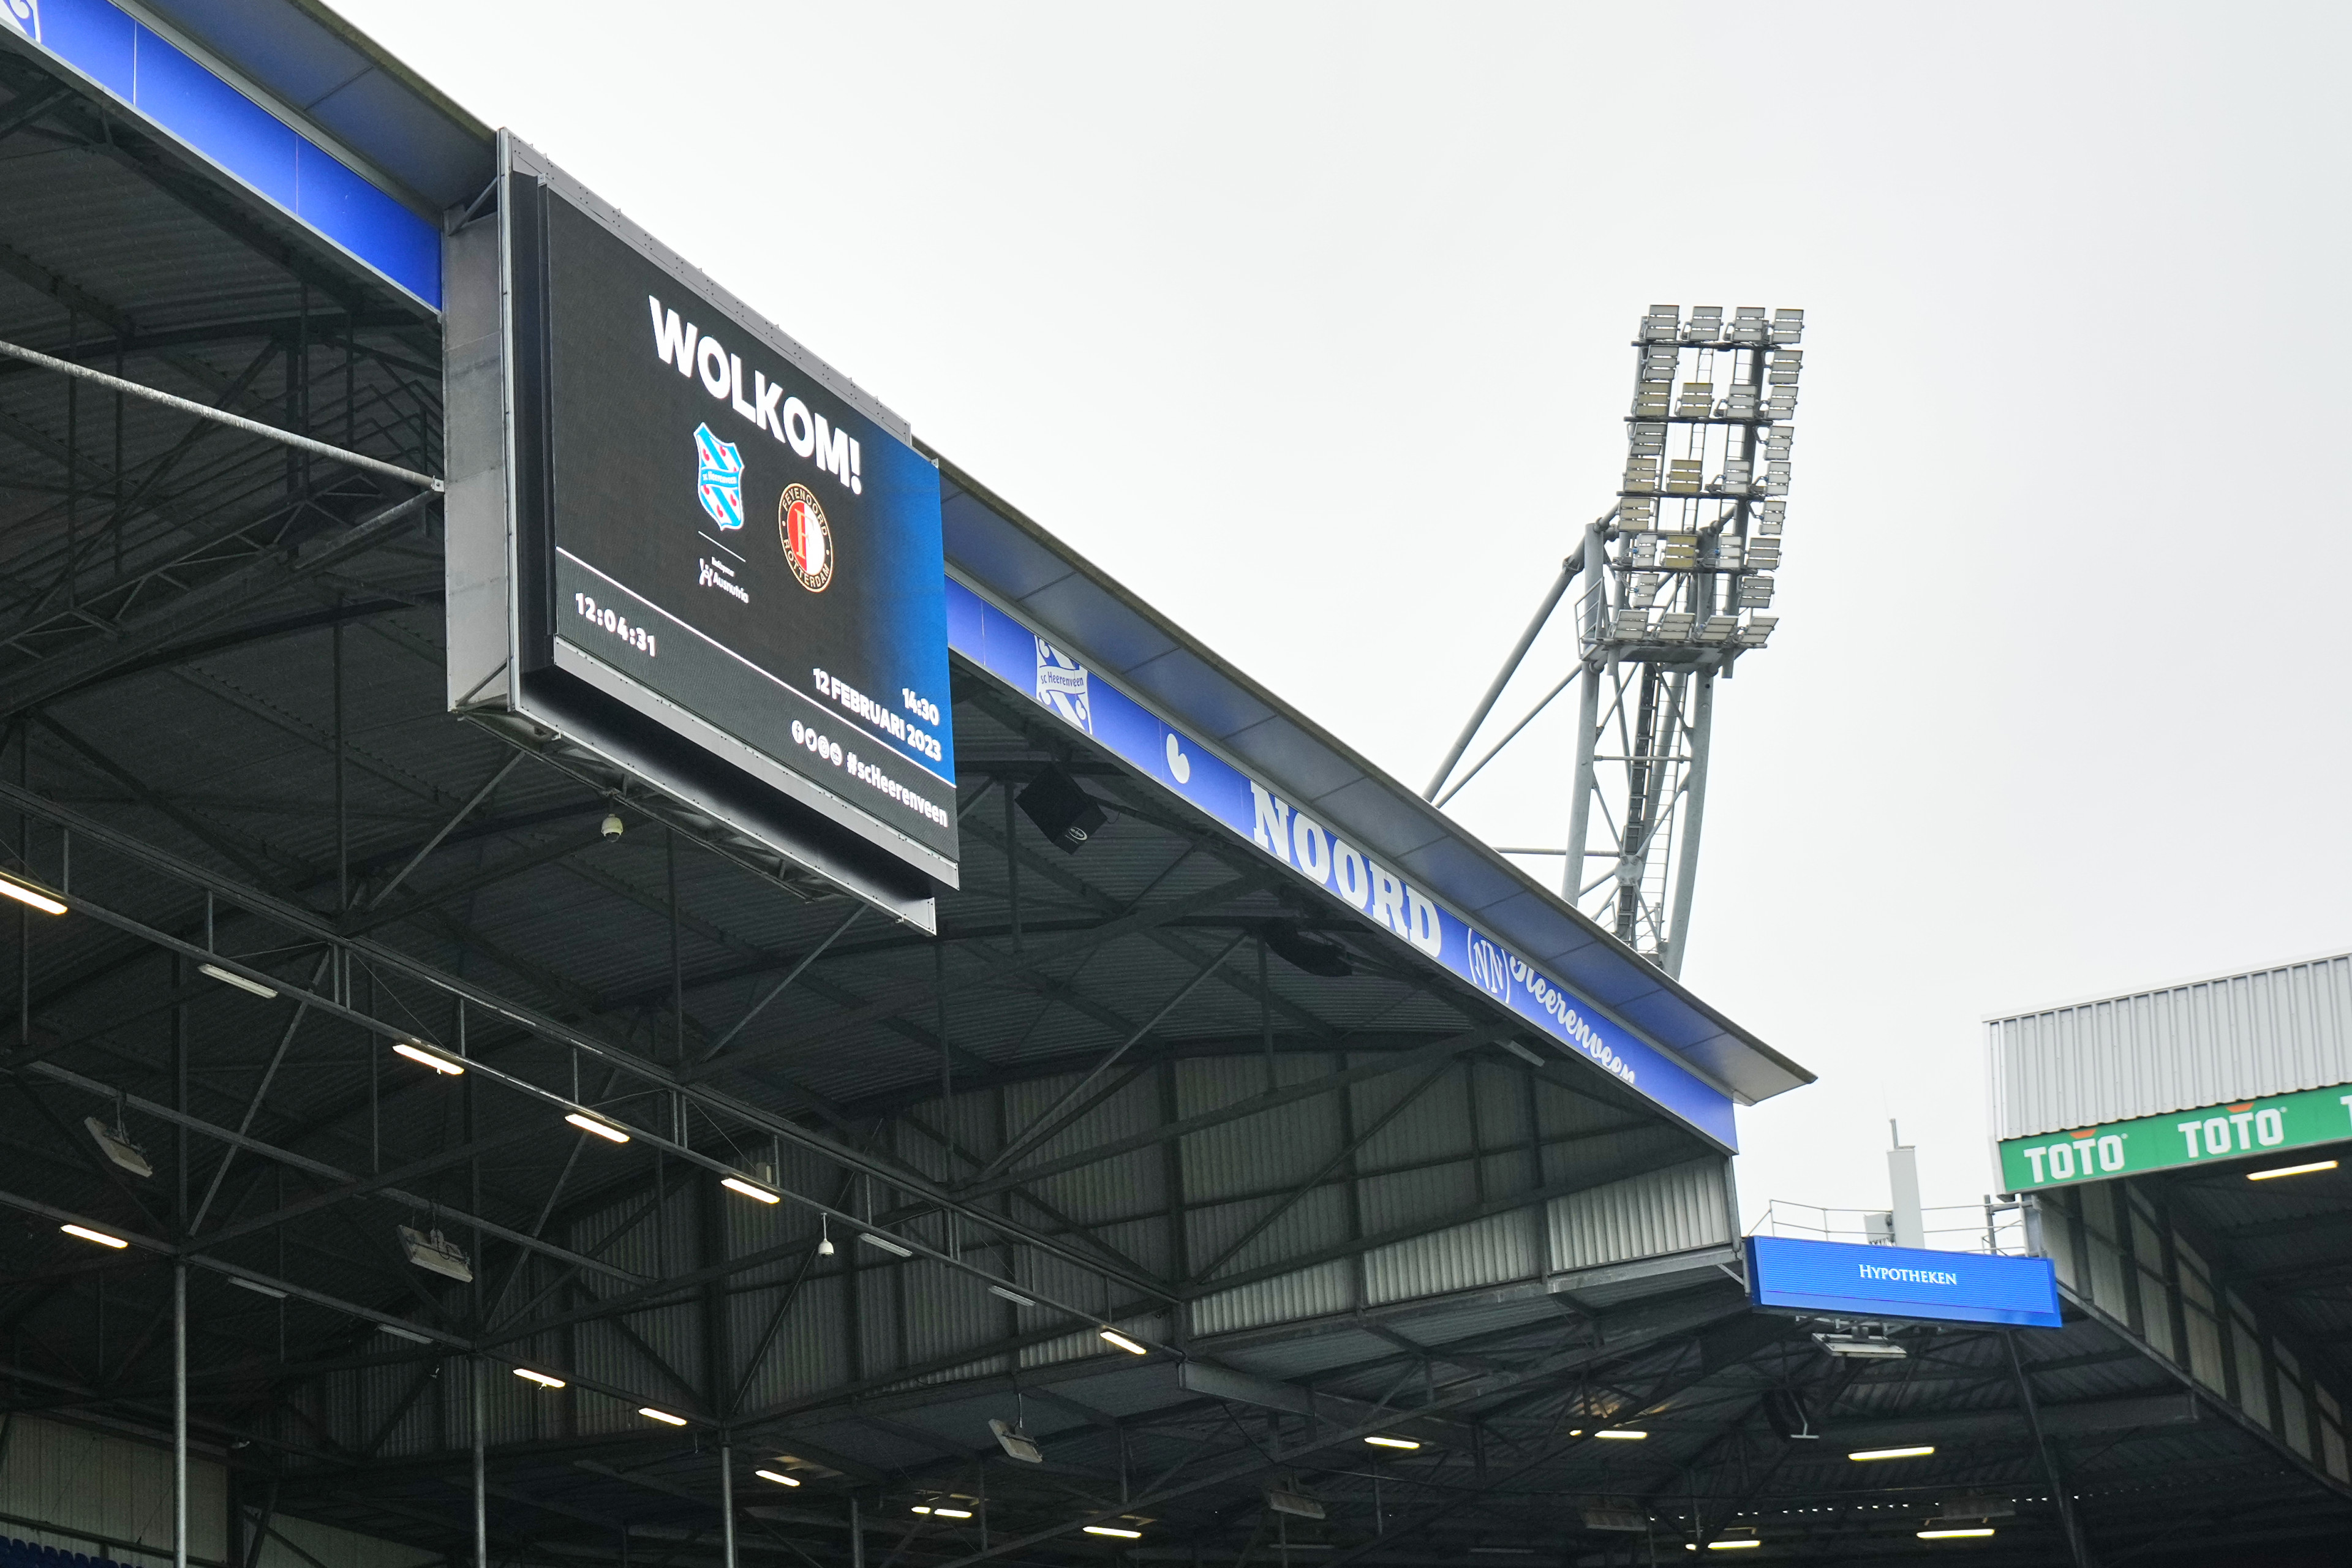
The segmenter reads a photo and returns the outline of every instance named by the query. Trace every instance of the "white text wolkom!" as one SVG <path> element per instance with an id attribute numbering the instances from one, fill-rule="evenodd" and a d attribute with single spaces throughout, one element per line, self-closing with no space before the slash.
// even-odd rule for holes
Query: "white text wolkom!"
<path id="1" fill-rule="evenodd" d="M 831 427 L 823 413 L 813 413 L 799 396 L 783 396 L 783 388 L 755 370 L 747 401 L 743 359 L 651 296 L 647 297 L 657 358 L 674 366 L 682 376 L 698 377 L 712 398 L 730 404 L 735 413 L 769 434 L 856 494 L 862 494 L 862 453 L 859 442 L 842 429 Z"/>

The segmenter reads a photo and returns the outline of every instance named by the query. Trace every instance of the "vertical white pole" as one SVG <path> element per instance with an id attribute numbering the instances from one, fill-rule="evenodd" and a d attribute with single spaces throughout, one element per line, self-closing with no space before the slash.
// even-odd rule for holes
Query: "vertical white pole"
<path id="1" fill-rule="evenodd" d="M 1895 1246 L 1910 1248 L 1923 1248 L 1926 1243 L 1915 1146 L 1902 1145 L 1890 1150 L 1888 1156 Z"/>
<path id="2" fill-rule="evenodd" d="M 187 1397 L 186 1296 L 187 1269 L 184 1261 L 176 1261 L 173 1269 L 173 1568 L 188 1568 L 188 1418 Z"/>
<path id="3" fill-rule="evenodd" d="M 736 1568 L 736 1526 L 732 1482 L 731 1443 L 722 1443 L 720 1447 L 721 1470 L 722 1531 L 724 1568 Z"/>
<path id="4" fill-rule="evenodd" d="M 486 1491 L 486 1406 L 481 1365 L 478 1358 L 468 1358 L 472 1415 L 471 1468 L 473 1518 L 476 1568 L 490 1568 L 487 1534 Z"/>

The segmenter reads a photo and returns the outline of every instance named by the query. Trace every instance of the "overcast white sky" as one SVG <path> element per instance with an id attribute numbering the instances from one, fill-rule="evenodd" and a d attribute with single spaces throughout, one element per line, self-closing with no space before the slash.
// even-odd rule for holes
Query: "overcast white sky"
<path id="1" fill-rule="evenodd" d="M 1822 1079 L 1743 1115 L 1742 1202 L 1884 1203 L 1887 1117 L 1919 1144 L 1929 1203 L 1971 1202 L 1992 1185 L 1983 1106 L 1985 1015 L 2349 946 L 2344 475 L 2348 9 L 2340 5 L 1005 5 L 337 0 L 342 11 L 487 121 L 509 125 L 908 416 L 924 437 L 1217 648 L 1404 779 L 1423 781 L 1622 464 L 1633 322 L 1651 301 L 1806 307 L 1809 353 L 1774 644 L 1722 689 L 1688 982 Z M 1564 723 L 1456 802 L 1461 819 L 1499 842 L 1548 842 L 1565 831 Z"/>

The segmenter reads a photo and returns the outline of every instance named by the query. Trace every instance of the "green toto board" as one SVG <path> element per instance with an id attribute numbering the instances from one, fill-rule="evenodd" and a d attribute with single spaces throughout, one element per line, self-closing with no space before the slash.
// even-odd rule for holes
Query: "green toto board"
<path id="1" fill-rule="evenodd" d="M 1998 1147 L 2006 1190 L 2018 1192 L 2206 1163 L 2244 1160 L 2352 1139 L 2352 1086 L 2335 1086 L 2002 1142 Z"/>

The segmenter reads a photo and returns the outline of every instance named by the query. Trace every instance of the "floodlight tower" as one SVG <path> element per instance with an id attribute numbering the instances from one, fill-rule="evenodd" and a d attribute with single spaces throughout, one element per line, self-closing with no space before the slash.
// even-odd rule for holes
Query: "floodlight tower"
<path id="1" fill-rule="evenodd" d="M 1627 460 L 1615 505 L 1591 525 L 1424 794 L 1442 806 L 1572 683 L 1580 685 L 1575 766 L 1564 845 L 1563 896 L 1667 973 L 1679 974 L 1686 942 L 1706 791 L 1715 683 L 1746 652 L 1765 646 L 1778 617 L 1769 615 L 1781 545 L 1801 353 L 1802 310 L 1738 307 L 1727 320 L 1720 307 L 1653 306 L 1639 324 Z M 1574 601 L 1577 662 L 1537 705 L 1451 785 L 1447 782 L 1532 645 L 1580 574 L 1584 582 Z"/>

